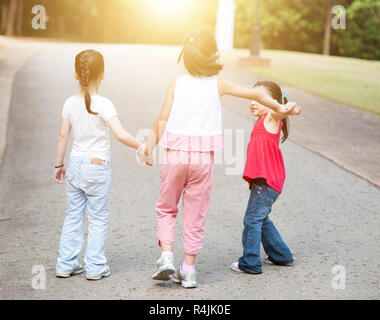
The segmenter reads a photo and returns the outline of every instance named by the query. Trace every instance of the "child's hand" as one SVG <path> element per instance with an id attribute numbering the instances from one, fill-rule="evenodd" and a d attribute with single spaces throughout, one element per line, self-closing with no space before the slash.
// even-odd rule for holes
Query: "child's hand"
<path id="1" fill-rule="evenodd" d="M 63 167 L 59 167 L 61 168 L 56 168 L 55 171 L 54 177 L 56 182 L 62 184 L 64 183 L 64 179 L 66 178 L 66 169 Z"/>
<path id="2" fill-rule="evenodd" d="M 292 116 L 294 115 L 298 115 L 300 114 L 302 110 L 300 106 L 299 106 L 294 102 L 288 102 L 284 107 L 283 113 L 285 113 Z"/>
<path id="3" fill-rule="evenodd" d="M 153 156 L 151 155 L 147 155 L 148 153 L 147 147 L 144 143 L 143 145 L 141 145 L 137 152 L 139 157 L 140 163 L 144 163 L 149 166 L 152 166 L 153 164 Z"/>
<path id="4" fill-rule="evenodd" d="M 271 109 L 268 108 L 253 100 L 252 99 L 250 106 L 250 110 L 254 117 L 260 117 L 266 114 L 267 112 L 271 110 Z"/>

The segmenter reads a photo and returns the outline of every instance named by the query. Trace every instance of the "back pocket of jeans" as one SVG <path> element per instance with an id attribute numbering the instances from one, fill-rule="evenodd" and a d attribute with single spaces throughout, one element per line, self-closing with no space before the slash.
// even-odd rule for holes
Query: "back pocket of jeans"
<path id="1" fill-rule="evenodd" d="M 97 196 L 105 194 L 107 191 L 107 186 L 106 181 L 107 179 L 106 174 L 98 174 L 96 175 L 86 175 L 84 180 L 85 180 L 86 185 L 85 190 L 86 194 L 92 196 Z"/>

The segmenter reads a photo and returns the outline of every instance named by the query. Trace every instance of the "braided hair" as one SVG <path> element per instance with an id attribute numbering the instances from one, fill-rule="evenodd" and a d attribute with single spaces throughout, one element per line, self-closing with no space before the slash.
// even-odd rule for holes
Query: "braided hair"
<path id="1" fill-rule="evenodd" d="M 90 114 L 98 114 L 91 110 L 91 97 L 89 93 L 89 83 L 98 80 L 100 76 L 104 73 L 104 59 L 102 55 L 97 51 L 90 49 L 81 52 L 76 56 L 75 61 L 75 69 L 78 76 L 80 84 L 84 92 L 84 96 L 87 112 Z"/>

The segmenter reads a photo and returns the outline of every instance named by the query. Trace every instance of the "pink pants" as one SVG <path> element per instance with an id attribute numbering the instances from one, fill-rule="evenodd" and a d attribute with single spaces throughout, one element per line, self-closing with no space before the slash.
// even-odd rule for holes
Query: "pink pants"
<path id="1" fill-rule="evenodd" d="M 199 253 L 202 247 L 204 237 L 206 218 L 208 213 L 214 166 L 214 152 L 191 152 L 166 149 L 163 156 L 163 162 L 160 174 L 160 197 L 156 205 L 157 215 L 157 232 L 158 240 L 164 243 L 170 244 L 174 244 L 174 233 L 178 209 L 178 205 L 182 192 L 183 226 L 183 246 L 185 254 L 194 255 Z"/>

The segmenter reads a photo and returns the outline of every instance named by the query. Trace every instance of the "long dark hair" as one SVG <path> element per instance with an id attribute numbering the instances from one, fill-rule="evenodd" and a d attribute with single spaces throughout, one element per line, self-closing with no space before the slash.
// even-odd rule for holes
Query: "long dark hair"
<path id="1" fill-rule="evenodd" d="M 210 76 L 217 75 L 223 69 L 223 65 L 218 62 L 219 58 L 219 51 L 215 39 L 207 32 L 202 30 L 202 31 L 195 32 L 189 35 L 184 39 L 183 48 L 178 58 L 177 62 L 180 63 L 181 59 L 183 59 L 186 70 L 192 75 L 197 77 L 204 76 Z"/>
<path id="2" fill-rule="evenodd" d="M 100 52 L 90 49 L 81 52 L 76 56 L 75 61 L 75 69 L 81 86 L 84 91 L 84 96 L 87 112 L 91 114 L 98 114 L 91 110 L 91 97 L 89 93 L 89 83 L 92 81 L 98 80 L 104 72 L 104 58 Z"/>
<path id="3" fill-rule="evenodd" d="M 273 99 L 277 100 L 277 102 L 281 104 L 285 104 L 288 103 L 288 99 L 285 97 L 283 98 L 282 90 L 281 89 L 277 83 L 270 81 L 259 81 L 253 86 L 256 87 L 261 86 L 265 88 L 271 96 Z M 286 118 L 282 120 L 282 124 L 283 124 L 282 129 L 283 137 L 282 135 L 281 143 L 285 142 L 289 135 L 289 122 L 288 118 Z"/>

